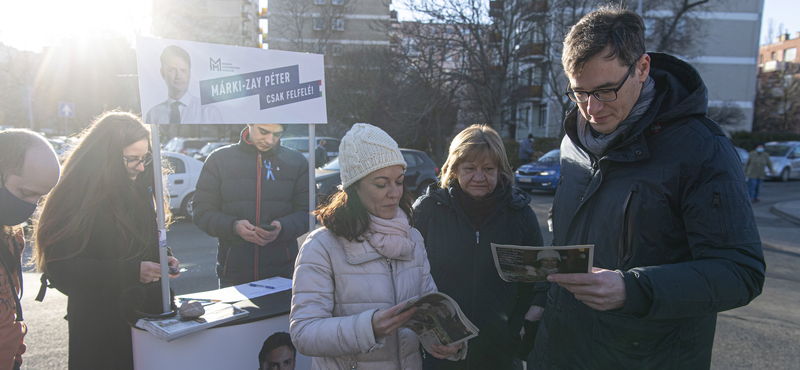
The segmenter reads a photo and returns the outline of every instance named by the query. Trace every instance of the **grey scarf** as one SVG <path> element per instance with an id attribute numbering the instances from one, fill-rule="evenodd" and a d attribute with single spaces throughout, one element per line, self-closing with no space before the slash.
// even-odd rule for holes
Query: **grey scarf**
<path id="1" fill-rule="evenodd" d="M 606 149 L 626 138 L 630 130 L 635 124 L 645 113 L 651 105 L 656 93 L 654 80 L 649 76 L 642 86 L 642 90 L 638 99 L 627 118 L 621 122 L 613 132 L 605 134 L 594 131 L 587 123 L 582 114 L 578 111 L 577 120 L 577 126 L 579 138 L 584 147 L 597 157 L 601 157 L 605 154 Z"/>

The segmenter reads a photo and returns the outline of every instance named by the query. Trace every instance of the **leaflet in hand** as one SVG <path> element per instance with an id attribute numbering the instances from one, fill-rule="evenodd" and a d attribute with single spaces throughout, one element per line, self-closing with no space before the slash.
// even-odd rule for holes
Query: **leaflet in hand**
<path id="1" fill-rule="evenodd" d="M 214 303 L 204 307 L 205 313 L 201 317 L 191 320 L 184 319 L 177 315 L 167 319 L 154 319 L 144 318 L 137 321 L 136 327 L 143 329 L 160 338 L 168 342 L 188 335 L 204 329 L 210 328 L 227 322 L 248 316 L 249 312 L 225 303 Z"/>
<path id="2" fill-rule="evenodd" d="M 447 345 L 460 343 L 477 336 L 479 331 L 464 315 L 459 306 L 452 298 L 442 292 L 434 292 L 408 302 L 405 307 L 398 311 L 395 316 L 413 307 L 419 308 L 402 327 L 410 329 L 418 335 L 420 341 L 429 353 L 433 351 L 430 345 Z"/>
<path id="3" fill-rule="evenodd" d="M 536 247 L 509 245 L 501 245 L 492 243 L 491 248 L 496 268 L 502 279 L 509 282 L 525 282 L 529 283 L 545 281 L 548 275 L 556 273 L 588 273 L 592 271 L 593 261 L 594 245 L 587 245 Z"/>

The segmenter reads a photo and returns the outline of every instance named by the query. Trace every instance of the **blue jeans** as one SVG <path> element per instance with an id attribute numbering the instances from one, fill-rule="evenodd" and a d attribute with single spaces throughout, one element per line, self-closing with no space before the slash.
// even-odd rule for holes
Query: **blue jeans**
<path id="1" fill-rule="evenodd" d="M 761 186 L 764 180 L 765 179 L 760 179 L 750 178 L 748 182 L 748 186 L 749 194 L 751 200 L 758 199 L 760 192 Z"/>

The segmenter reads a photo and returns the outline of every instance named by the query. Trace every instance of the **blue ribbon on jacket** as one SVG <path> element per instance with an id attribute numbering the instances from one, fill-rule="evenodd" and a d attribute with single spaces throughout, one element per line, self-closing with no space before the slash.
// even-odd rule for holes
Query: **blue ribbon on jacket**
<path id="1" fill-rule="evenodd" d="M 273 174 L 271 166 L 271 161 L 265 160 L 264 161 L 264 165 L 267 170 L 266 179 L 269 180 L 275 180 L 274 174 Z"/>

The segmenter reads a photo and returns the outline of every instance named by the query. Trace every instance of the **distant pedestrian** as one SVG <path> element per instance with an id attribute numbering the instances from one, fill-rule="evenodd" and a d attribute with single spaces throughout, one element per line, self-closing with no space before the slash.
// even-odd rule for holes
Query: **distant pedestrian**
<path id="1" fill-rule="evenodd" d="M 521 164 L 525 164 L 531 162 L 531 157 L 533 153 L 532 145 L 534 141 L 533 135 L 529 134 L 525 140 L 521 143 L 519 153 L 519 157 L 521 161 Z"/>
<path id="2" fill-rule="evenodd" d="M 761 186 L 765 178 L 765 170 L 768 166 L 771 175 L 775 173 L 769 154 L 765 152 L 764 145 L 759 144 L 755 150 L 750 152 L 748 160 L 745 165 L 745 176 L 749 178 L 748 185 L 749 194 L 751 202 L 757 202 L 761 200 L 759 198 Z"/>
<path id="3" fill-rule="evenodd" d="M 326 144 L 326 139 L 320 139 L 316 148 L 315 149 L 315 167 L 321 167 L 328 162 L 327 152 L 325 148 Z"/>

